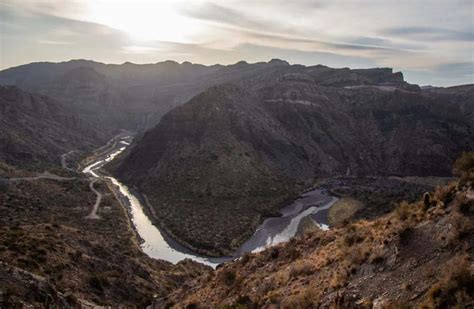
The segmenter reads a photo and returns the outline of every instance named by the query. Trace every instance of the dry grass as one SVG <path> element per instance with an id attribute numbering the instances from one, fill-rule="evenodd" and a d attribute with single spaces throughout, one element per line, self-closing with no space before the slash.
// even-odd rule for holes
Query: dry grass
<path id="1" fill-rule="evenodd" d="M 468 173 L 474 169 L 474 152 L 463 152 L 463 153 L 455 162 L 453 168 L 453 174 L 457 176 L 460 176 L 465 173 Z"/>
<path id="2" fill-rule="evenodd" d="M 328 220 L 331 226 L 343 223 L 345 220 L 349 220 L 357 211 L 363 207 L 362 203 L 354 199 L 350 198 L 342 198 L 335 203 L 328 211 Z"/>
<path id="3" fill-rule="evenodd" d="M 474 274 L 472 265 L 471 265 L 467 256 L 456 256 L 445 266 L 443 276 L 427 293 L 426 298 L 423 304 L 425 308 L 463 308 L 472 298 L 474 291 Z"/>
<path id="4" fill-rule="evenodd" d="M 308 308 L 315 304 L 318 304 L 320 300 L 319 295 L 316 291 L 316 288 L 311 287 L 307 287 L 293 295 L 288 296 L 282 301 L 281 308 L 286 308 L 290 309 L 299 308 Z"/>
<path id="5" fill-rule="evenodd" d="M 315 268 L 312 262 L 308 261 L 297 261 L 290 266 L 290 269 L 289 274 L 290 278 L 295 278 L 301 276 L 307 276 L 312 274 L 315 272 Z"/>

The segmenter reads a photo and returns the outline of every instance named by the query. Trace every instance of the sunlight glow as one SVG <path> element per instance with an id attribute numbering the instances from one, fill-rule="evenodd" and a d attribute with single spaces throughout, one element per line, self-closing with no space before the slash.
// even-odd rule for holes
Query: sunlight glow
<path id="1" fill-rule="evenodd" d="M 183 4 L 182 0 L 155 1 L 135 0 L 122 0 L 118 1 L 106 0 L 90 0 L 87 5 L 85 18 L 91 21 L 105 25 L 123 31 L 128 34 L 134 39 L 139 40 L 152 40 L 185 43 L 189 43 L 193 42 L 192 38 L 200 29 L 200 25 L 198 21 L 179 14 L 178 7 Z"/>

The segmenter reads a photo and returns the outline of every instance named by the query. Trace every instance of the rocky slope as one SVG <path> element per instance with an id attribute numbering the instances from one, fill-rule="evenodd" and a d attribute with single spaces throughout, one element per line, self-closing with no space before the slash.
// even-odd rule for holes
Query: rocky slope
<path id="1" fill-rule="evenodd" d="M 176 308 L 200 308 L 219 307 L 242 308 L 403 308 L 408 307 L 431 308 L 468 308 L 474 304 L 474 257 L 473 253 L 474 233 L 474 162 L 471 158 L 471 172 L 463 175 L 460 180 L 439 188 L 419 202 L 411 203 L 401 203 L 395 211 L 372 221 L 359 221 L 326 231 L 317 230 L 309 231 L 303 236 L 259 253 L 246 255 L 237 261 L 228 263 L 221 267 L 210 277 L 200 277 L 165 298 L 155 301 L 154 308 L 169 306 Z"/>
<path id="2" fill-rule="evenodd" d="M 100 219 L 87 219 L 97 196 L 89 188 L 89 180 L 77 174 L 75 180 L 62 181 L 50 180 L 0 182 L 0 267 L 0 308 L 21 308 L 25 307 L 44 308 L 58 307 L 63 308 L 90 308 L 98 306 L 111 306 L 144 307 L 152 302 L 154 297 L 164 297 L 179 286 L 197 276 L 209 273 L 212 268 L 190 261 L 183 261 L 176 265 L 160 260 L 151 259 L 142 252 L 135 234 L 131 227 L 126 211 L 103 182 L 96 183 L 96 189 L 104 194 L 98 213 Z"/>
<path id="3" fill-rule="evenodd" d="M 262 218 L 276 212 L 281 203 L 313 183 L 314 179 L 339 175 L 361 176 L 370 175 L 400 175 L 439 176 L 450 175 L 452 162 L 462 151 L 474 149 L 473 128 L 473 86 L 464 86 L 462 92 L 450 88 L 436 92 L 425 92 L 403 81 L 401 73 L 394 73 L 389 69 L 352 70 L 315 67 L 291 66 L 283 62 L 273 61 L 267 64 L 237 64 L 245 78 L 210 88 L 164 116 L 159 124 L 147 133 L 115 168 L 116 174 L 130 184 L 136 185 L 148 198 L 158 223 L 179 240 L 193 248 L 200 248 L 209 254 L 227 254 L 252 233 Z M 238 222 L 237 227 L 227 224 L 231 220 Z"/>
<path id="4" fill-rule="evenodd" d="M 69 108 L 60 102 L 41 95 L 32 94 L 15 87 L 6 87 L 0 86 L 0 162 L 19 167 L 23 169 L 44 166 L 60 165 L 60 155 L 72 149 L 90 149 L 104 142 L 113 131 L 108 130 L 95 126 L 73 113 Z"/>
<path id="5" fill-rule="evenodd" d="M 165 296 L 184 282 L 211 271 L 209 267 L 189 261 L 184 261 L 176 265 L 163 261 L 151 259 L 141 251 L 137 237 L 131 226 L 126 209 L 117 200 L 105 182 L 95 182 L 94 187 L 102 196 L 97 219 L 88 218 L 97 196 L 90 186 L 90 180 L 84 175 L 62 166 L 61 155 L 72 150 L 81 150 L 83 154 L 105 143 L 113 133 L 107 125 L 102 127 L 79 116 L 71 105 L 40 95 L 29 93 L 12 86 L 0 87 L 0 308 L 96 307 L 100 305 L 142 307 L 148 304 L 157 296 Z M 52 177 L 34 177 L 45 171 Z M 81 154 L 74 153 L 77 161 Z M 65 163 L 70 163 L 71 155 Z"/>

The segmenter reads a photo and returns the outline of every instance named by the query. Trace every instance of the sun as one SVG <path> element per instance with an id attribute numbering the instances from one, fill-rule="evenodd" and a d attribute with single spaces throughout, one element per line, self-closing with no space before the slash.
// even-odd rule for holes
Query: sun
<path id="1" fill-rule="evenodd" d="M 188 43 L 192 41 L 192 36 L 196 34 L 199 29 L 199 23 L 191 18 L 181 14 L 178 9 L 181 1 L 177 0 L 162 1 L 126 0 L 112 1 L 114 0 L 92 0 L 88 3 L 87 14 L 87 18 L 93 21 L 122 31 L 128 34 L 133 38 L 137 40 L 152 40 L 173 42 Z"/>

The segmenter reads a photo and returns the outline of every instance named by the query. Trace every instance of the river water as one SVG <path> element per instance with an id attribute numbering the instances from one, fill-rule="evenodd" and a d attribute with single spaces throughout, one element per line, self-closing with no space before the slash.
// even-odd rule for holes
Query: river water
<path id="1" fill-rule="evenodd" d="M 316 225 L 323 229 L 327 229 L 327 211 L 337 199 L 326 194 L 324 190 L 316 189 L 304 194 L 294 202 L 281 210 L 282 217 L 268 218 L 259 226 L 251 238 L 246 241 L 236 252 L 234 257 L 211 258 L 199 255 L 182 246 L 162 232 L 152 222 L 145 213 L 137 193 L 132 190 L 115 178 L 102 176 L 98 173 L 101 167 L 112 160 L 129 146 L 133 138 L 131 134 L 123 133 L 115 137 L 115 141 L 110 143 L 111 147 L 83 169 L 83 173 L 95 178 L 103 177 L 109 179 L 116 187 L 119 197 L 123 203 L 127 204 L 131 220 L 142 241 L 140 246 L 144 252 L 151 257 L 176 263 L 187 258 L 215 267 L 222 262 L 228 261 L 246 252 L 260 251 L 270 246 L 286 241 L 295 236 L 303 219 L 309 219 Z"/>

